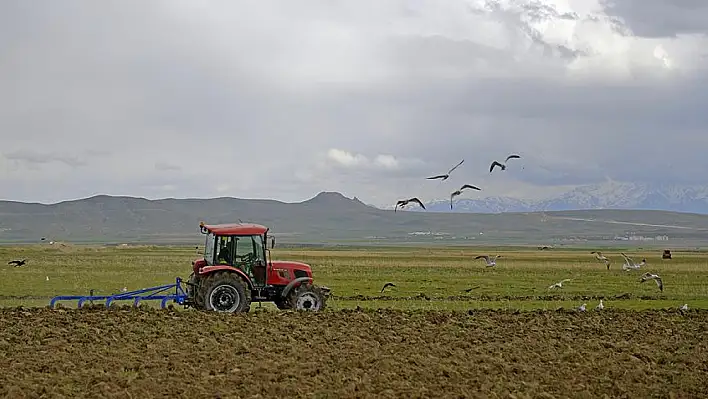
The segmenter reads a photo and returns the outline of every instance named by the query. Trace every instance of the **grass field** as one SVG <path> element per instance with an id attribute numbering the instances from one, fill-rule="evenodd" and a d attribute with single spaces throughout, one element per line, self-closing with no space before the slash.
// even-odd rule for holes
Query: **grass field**
<path id="1" fill-rule="evenodd" d="M 645 270 L 628 272 L 621 271 L 621 257 L 612 250 L 603 250 L 614 262 L 609 271 L 586 250 L 543 251 L 514 248 L 414 248 L 274 249 L 272 258 L 305 261 L 313 266 L 316 282 L 334 291 L 326 311 L 318 313 L 279 312 L 272 304 L 254 305 L 249 314 L 231 315 L 176 309 L 130 308 L 130 301 L 120 308 L 45 309 L 52 296 L 63 294 L 107 294 L 170 283 L 190 273 L 190 262 L 198 256 L 192 248 L 148 247 L 109 248 L 70 246 L 58 248 L 0 247 L 2 260 L 28 258 L 28 265 L 17 268 L 3 264 L 0 286 L 0 360 L 8 372 L 0 374 L 0 396 L 17 397 L 291 397 L 326 398 L 377 397 L 389 398 L 468 397 L 495 398 L 559 397 L 697 398 L 708 396 L 704 381 L 708 368 L 708 254 L 676 251 L 672 260 L 661 261 L 661 251 L 627 253 L 637 261 L 646 256 Z M 638 277 L 646 270 L 661 275 L 666 286 L 662 293 L 652 281 L 640 284 Z M 486 253 L 501 253 L 497 268 L 488 268 L 473 256 Z M 574 279 L 558 291 L 550 291 L 548 285 L 566 278 Z M 599 313 L 592 309 L 603 297 L 607 308 Z M 382 284 L 391 281 L 398 286 L 381 294 Z M 575 308 L 587 302 L 589 312 L 577 312 Z M 690 306 L 687 312 L 677 309 L 686 302 Z"/>
<path id="2" fill-rule="evenodd" d="M 673 260 L 661 260 L 661 251 L 625 252 L 637 262 L 644 256 L 649 264 L 639 271 L 621 271 L 622 259 L 618 251 L 603 251 L 613 262 L 609 271 L 586 250 L 540 251 L 535 249 L 475 248 L 410 248 L 276 249 L 271 253 L 274 259 L 298 260 L 311 264 L 317 283 L 332 288 L 333 296 L 328 305 L 329 309 L 356 308 L 383 308 L 456 310 L 476 308 L 545 309 L 576 307 L 584 303 L 593 308 L 603 297 L 605 306 L 625 309 L 676 308 L 686 303 L 692 308 L 708 308 L 708 253 L 675 251 Z M 2 266 L 4 278 L 0 282 L 0 306 L 45 306 L 54 295 L 87 294 L 92 288 L 96 294 L 117 293 L 124 287 L 131 290 L 174 282 L 176 276 L 187 278 L 190 272 L 190 262 L 198 256 L 193 248 L 155 247 L 104 248 L 79 246 L 59 248 L 29 247 L 0 247 L 0 259 L 28 258 L 28 264 L 22 267 Z M 660 291 L 654 281 L 639 283 L 639 276 L 646 271 L 659 274 L 664 282 L 664 292 Z M 488 253 L 502 255 L 495 268 L 487 268 L 482 260 L 474 260 L 474 255 Z M 573 279 L 561 289 L 549 290 L 549 285 L 566 278 Z M 397 286 L 380 293 L 385 282 L 393 282 Z M 264 308 L 275 309 L 271 304 L 263 304 Z"/>

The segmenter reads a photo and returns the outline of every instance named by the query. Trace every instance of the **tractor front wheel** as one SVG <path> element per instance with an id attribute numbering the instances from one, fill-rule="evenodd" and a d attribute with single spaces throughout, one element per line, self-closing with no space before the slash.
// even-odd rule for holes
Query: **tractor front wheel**
<path id="1" fill-rule="evenodd" d="M 205 278 L 199 286 L 198 301 L 204 304 L 203 308 L 208 311 L 224 312 L 231 313 L 250 312 L 251 293 L 243 280 L 237 275 L 233 273 L 223 272 L 217 272 Z"/>
<path id="2" fill-rule="evenodd" d="M 290 294 L 288 299 L 289 308 L 296 310 L 313 311 L 320 311 L 326 309 L 326 297 L 323 290 L 319 287 L 309 284 L 302 284 Z"/>

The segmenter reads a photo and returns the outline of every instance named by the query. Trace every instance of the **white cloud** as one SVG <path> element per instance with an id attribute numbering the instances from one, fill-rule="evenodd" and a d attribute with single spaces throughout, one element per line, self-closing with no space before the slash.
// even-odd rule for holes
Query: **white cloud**
<path id="1" fill-rule="evenodd" d="M 327 153 L 327 158 L 337 164 L 347 167 L 354 167 L 363 165 L 367 165 L 369 161 L 366 157 L 360 154 L 353 154 L 349 152 L 343 150 L 337 149 L 329 149 Z"/>

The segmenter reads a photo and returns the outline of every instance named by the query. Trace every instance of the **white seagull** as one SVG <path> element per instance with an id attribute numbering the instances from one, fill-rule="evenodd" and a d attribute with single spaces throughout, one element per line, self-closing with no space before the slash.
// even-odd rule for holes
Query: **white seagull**
<path id="1" fill-rule="evenodd" d="M 447 180 L 452 172 L 461 165 L 464 161 L 464 159 L 463 159 L 456 165 L 450 169 L 447 173 L 439 175 L 429 177 L 426 179 L 432 180 L 437 179 L 441 179 L 441 181 Z"/>
<path id="2" fill-rule="evenodd" d="M 600 299 L 600 303 L 597 305 L 595 309 L 597 310 L 601 310 L 605 308 L 604 307 L 603 301 L 604 300 Z"/>
<path id="3" fill-rule="evenodd" d="M 564 279 L 560 281 L 549 286 L 548 289 L 558 288 L 562 288 L 563 283 L 566 282 L 571 281 L 571 279 Z"/>
<path id="4" fill-rule="evenodd" d="M 578 308 L 578 310 L 583 312 L 586 311 L 586 305 L 588 304 L 584 303 Z"/>
<path id="5" fill-rule="evenodd" d="M 611 261 L 599 251 L 592 251 L 591 254 L 595 254 L 596 259 L 597 259 L 604 262 L 605 263 L 608 270 L 609 270 Z"/>
<path id="6" fill-rule="evenodd" d="M 681 309 L 679 310 L 686 311 L 688 310 L 688 307 L 687 303 L 685 304 L 679 308 Z"/>
<path id="7" fill-rule="evenodd" d="M 625 262 L 622 267 L 622 269 L 626 271 L 633 270 L 637 270 L 641 268 L 642 266 L 646 265 L 646 260 L 647 259 L 643 258 L 641 263 L 638 264 L 632 260 L 633 259 L 629 257 L 623 253 L 620 254 L 625 258 Z"/>
<path id="8" fill-rule="evenodd" d="M 453 203 L 452 201 L 454 197 L 462 194 L 463 190 L 468 188 L 476 190 L 481 191 L 481 189 L 475 186 L 467 184 L 465 184 L 459 189 L 451 193 L 450 200 L 450 209 L 453 209 Z"/>
<path id="9" fill-rule="evenodd" d="M 491 258 L 487 255 L 480 255 L 474 258 L 475 259 L 485 259 L 487 267 L 492 267 L 496 266 L 496 259 L 501 257 L 501 255 L 495 255 L 495 256 Z"/>
<path id="10" fill-rule="evenodd" d="M 641 276 L 640 283 L 642 283 L 648 280 L 654 280 L 662 293 L 663 291 L 663 282 L 659 275 L 648 273 L 648 272 Z"/>
<path id="11" fill-rule="evenodd" d="M 519 155 L 513 154 L 511 155 L 510 155 L 505 159 L 504 163 L 501 163 L 495 160 L 494 160 L 490 166 L 490 168 L 489 172 L 491 173 L 497 165 L 503 172 L 507 168 L 506 163 L 511 159 L 519 159 L 520 157 Z"/>

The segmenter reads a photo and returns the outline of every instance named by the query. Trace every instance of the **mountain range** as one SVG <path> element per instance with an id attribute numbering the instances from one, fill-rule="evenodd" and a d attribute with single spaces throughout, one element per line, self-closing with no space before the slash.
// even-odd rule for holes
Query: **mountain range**
<path id="1" fill-rule="evenodd" d="M 204 238 L 199 232 L 198 224 L 201 220 L 209 224 L 239 222 L 254 222 L 269 226 L 280 244 L 434 244 L 489 245 L 508 244 L 557 245 L 591 243 L 595 245 L 629 245 L 635 239 L 643 245 L 650 245 L 658 236 L 660 245 L 669 244 L 662 241 L 668 238 L 672 246 L 694 246 L 705 241 L 708 230 L 708 215 L 659 211 L 629 210 L 596 210 L 505 213 L 496 214 L 427 212 L 381 209 L 365 204 L 356 198 L 348 198 L 337 192 L 322 192 L 304 202 L 290 203 L 269 199 L 214 198 L 210 199 L 151 199 L 103 195 L 52 204 L 0 201 L 0 243 L 47 243 L 56 241 L 67 243 L 156 243 L 202 244 Z"/>
<path id="2" fill-rule="evenodd" d="M 454 212 L 489 213 L 514 212 L 527 212 L 606 209 L 660 210 L 669 211 L 708 214 L 708 186 L 688 186 L 664 184 L 629 183 L 609 181 L 604 183 L 593 185 L 581 186 L 559 195 L 541 200 L 523 200 L 514 198 L 497 196 L 480 199 L 465 199 L 464 195 L 473 191 L 466 191 L 461 197 L 456 197 L 453 201 Z M 425 204 L 428 212 L 451 212 L 449 198 L 431 201 Z"/>

